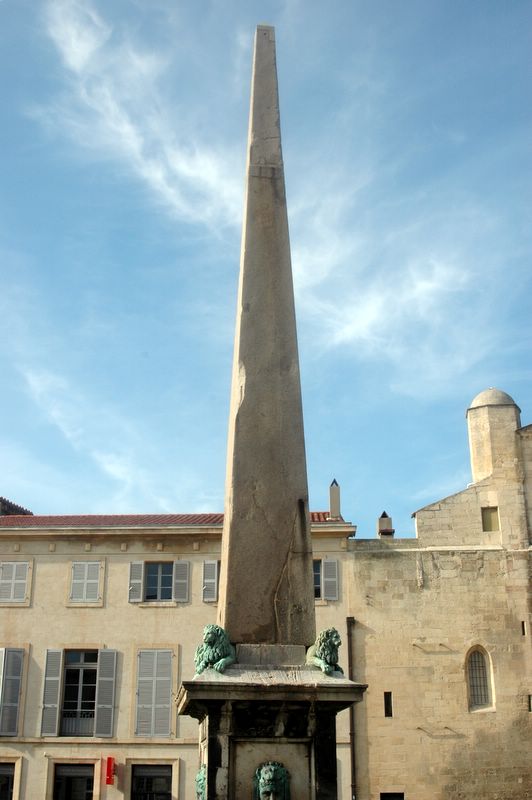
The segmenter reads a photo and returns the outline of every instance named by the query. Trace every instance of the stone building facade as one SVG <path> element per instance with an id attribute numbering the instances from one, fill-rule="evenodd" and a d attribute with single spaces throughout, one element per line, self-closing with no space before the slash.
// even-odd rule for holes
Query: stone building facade
<path id="1" fill-rule="evenodd" d="M 337 484 L 331 487 L 331 511 L 312 514 L 317 627 L 338 627 L 343 639 L 342 664 L 355 680 L 369 684 L 364 701 L 338 717 L 338 765 L 342 800 L 521 800 L 532 797 L 532 660 L 530 632 L 530 510 L 532 506 L 532 426 L 521 427 L 519 409 L 507 394 L 491 388 L 476 397 L 467 412 L 473 482 L 463 491 L 416 511 L 416 539 L 396 539 L 389 517 L 379 518 L 377 539 L 356 539 L 356 527 L 340 518 Z M 221 547 L 222 515 L 39 516 L 19 513 L 0 515 L 0 800 L 119 800 L 190 800 L 195 797 L 198 731 L 195 721 L 176 716 L 174 700 L 180 681 L 193 675 L 193 654 L 205 624 L 216 621 L 218 567 Z"/>

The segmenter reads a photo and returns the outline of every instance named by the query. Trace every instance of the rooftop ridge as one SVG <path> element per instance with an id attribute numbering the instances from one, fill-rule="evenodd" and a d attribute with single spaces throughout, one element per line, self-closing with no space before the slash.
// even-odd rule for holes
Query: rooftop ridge
<path id="1" fill-rule="evenodd" d="M 154 514 L 83 514 L 61 515 L 9 515 L 0 517 L 0 528 L 16 528 L 21 527 L 34 528 L 57 527 L 124 527 L 156 526 L 187 525 L 196 526 L 205 525 L 222 526 L 224 517 L 223 513 L 203 513 L 175 514 L 168 513 Z M 313 523 L 332 523 L 326 511 L 309 512 Z M 338 520 L 341 524 L 345 520 Z"/>

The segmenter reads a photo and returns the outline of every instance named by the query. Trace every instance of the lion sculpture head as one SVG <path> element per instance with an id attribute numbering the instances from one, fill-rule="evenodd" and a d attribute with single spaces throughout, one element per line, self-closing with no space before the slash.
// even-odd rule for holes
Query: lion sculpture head
<path id="1" fill-rule="evenodd" d="M 254 778 L 254 800 L 290 800 L 289 781 L 289 776 L 288 772 L 282 763 L 274 761 L 270 761 L 264 763 L 257 768 Z"/>
<path id="2" fill-rule="evenodd" d="M 203 642 L 196 649 L 194 660 L 197 674 L 203 672 L 206 668 L 211 667 L 219 672 L 223 672 L 227 666 L 235 662 L 236 658 L 235 650 L 223 628 L 214 624 L 209 624 L 204 627 L 203 634 Z"/>

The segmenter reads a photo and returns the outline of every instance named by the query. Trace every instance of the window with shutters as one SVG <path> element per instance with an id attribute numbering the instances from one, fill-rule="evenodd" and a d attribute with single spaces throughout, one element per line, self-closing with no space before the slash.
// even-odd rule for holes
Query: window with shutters
<path id="1" fill-rule="evenodd" d="M 86 736 L 109 737 L 113 735 L 114 705 L 117 654 L 115 650 L 103 649 L 99 650 L 48 650 L 46 661 L 41 732 L 41 736 Z"/>
<path id="2" fill-rule="evenodd" d="M 103 578 L 103 563 L 99 561 L 78 561 L 71 564 L 71 577 L 69 599 L 69 604 L 74 605 L 102 605 L 102 592 L 101 581 Z"/>
<path id="3" fill-rule="evenodd" d="M 491 674 L 489 657 L 487 652 L 483 648 L 476 646 L 469 653 L 466 659 L 466 671 L 468 694 L 468 703 L 470 711 L 494 707 L 491 688 Z"/>
<path id="4" fill-rule="evenodd" d="M 208 561 L 204 561 L 203 566 L 202 598 L 204 602 L 217 602 L 218 598 L 219 574 L 220 561 L 210 560 Z"/>
<path id="5" fill-rule="evenodd" d="M 189 582 L 190 566 L 188 561 L 134 562 L 130 563 L 129 588 L 129 602 L 166 602 L 185 603 L 189 602 Z"/>
<path id="6" fill-rule="evenodd" d="M 0 648 L 0 736 L 14 736 L 18 735 L 22 679 L 24 663 L 24 649 L 16 648 Z"/>
<path id="7" fill-rule="evenodd" d="M 165 737 L 171 735 L 172 714 L 172 651 L 164 649 L 147 649 L 138 651 L 137 669 L 136 714 L 135 735 L 145 737 Z"/>
<path id="8" fill-rule="evenodd" d="M 314 559 L 313 564 L 314 588 L 314 595 L 315 599 L 324 600 L 339 600 L 338 581 L 338 564 L 337 560 L 331 559 Z"/>
<path id="9" fill-rule="evenodd" d="M 0 563 L 0 604 L 24 604 L 29 605 L 30 567 L 30 563 L 21 561 L 9 562 L 5 561 Z"/>

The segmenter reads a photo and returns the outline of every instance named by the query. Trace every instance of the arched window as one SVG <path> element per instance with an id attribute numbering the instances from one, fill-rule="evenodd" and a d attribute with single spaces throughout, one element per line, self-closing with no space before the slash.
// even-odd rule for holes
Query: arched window
<path id="1" fill-rule="evenodd" d="M 488 655 L 481 647 L 477 647 L 469 652 L 466 663 L 466 669 L 468 688 L 469 709 L 473 710 L 486 707 L 490 707 L 492 703 L 490 684 L 490 668 Z"/>

